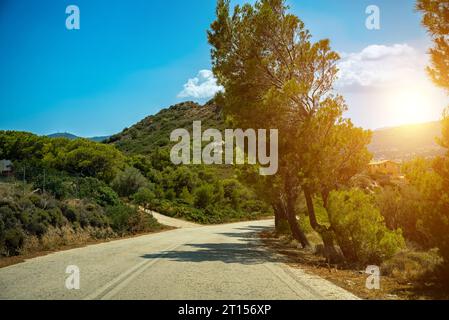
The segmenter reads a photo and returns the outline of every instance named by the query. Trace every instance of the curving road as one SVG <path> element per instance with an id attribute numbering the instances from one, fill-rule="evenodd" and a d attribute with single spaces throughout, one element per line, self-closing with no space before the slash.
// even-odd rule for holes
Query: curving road
<path id="1" fill-rule="evenodd" d="M 70 250 L 32 259 L 20 264 L 0 269 L 0 299 L 176 299 L 222 299 L 226 300 L 243 299 L 255 300 L 302 299 L 357 299 L 354 295 L 321 278 L 308 274 L 301 270 L 291 268 L 282 262 L 280 257 L 265 250 L 260 244 L 256 236 L 258 232 L 273 225 L 272 221 L 261 221 L 202 227 L 188 225 L 184 228 Z M 76 265 L 80 271 L 80 290 L 69 290 L 64 286 L 68 276 L 65 272 L 68 265 Z"/>

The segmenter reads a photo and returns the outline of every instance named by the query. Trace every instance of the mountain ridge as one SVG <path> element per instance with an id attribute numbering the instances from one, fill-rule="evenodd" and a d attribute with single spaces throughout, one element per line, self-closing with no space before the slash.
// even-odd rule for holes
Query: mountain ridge
<path id="1" fill-rule="evenodd" d="M 184 128 L 191 131 L 193 121 L 201 120 L 204 128 L 216 128 L 220 130 L 225 129 L 225 123 L 221 108 L 212 100 L 203 105 L 192 101 L 188 101 L 173 105 L 155 114 L 146 117 L 132 126 L 108 138 L 105 142 L 116 145 L 122 152 L 134 154 L 148 154 L 155 148 L 167 147 L 171 144 L 169 140 L 171 131 L 178 128 Z M 441 122 L 435 121 L 418 124 L 413 124 L 374 130 L 372 141 L 368 148 L 373 154 L 375 160 L 387 160 L 405 161 L 417 157 L 431 158 L 444 154 L 444 149 L 438 145 L 436 138 L 441 135 Z"/>

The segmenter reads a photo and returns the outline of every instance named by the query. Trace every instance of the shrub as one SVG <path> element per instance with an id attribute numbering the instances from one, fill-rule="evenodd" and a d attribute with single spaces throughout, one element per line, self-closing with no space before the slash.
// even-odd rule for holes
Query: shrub
<path id="1" fill-rule="evenodd" d="M 211 205 L 214 196 L 213 192 L 213 188 L 212 186 L 208 184 L 204 184 L 195 191 L 195 199 L 194 204 L 196 208 L 205 209 L 210 203 Z"/>
<path id="2" fill-rule="evenodd" d="M 6 249 L 8 255 L 16 255 L 20 253 L 20 249 L 22 246 L 24 242 L 25 236 L 24 232 L 20 229 L 19 228 L 16 228 L 12 229 L 7 229 L 4 235 L 4 245 Z"/>
<path id="3" fill-rule="evenodd" d="M 148 185 L 147 179 L 141 174 L 139 170 L 131 167 L 127 167 L 124 171 L 119 173 L 113 181 L 112 185 L 115 191 L 121 196 L 128 197 L 136 193 L 139 189 Z"/>
<path id="4" fill-rule="evenodd" d="M 70 196 L 74 193 L 74 186 L 70 179 L 61 175 L 53 174 L 47 174 L 43 173 L 38 175 L 34 183 L 34 188 L 39 188 L 40 190 L 44 190 L 49 193 L 53 195 L 57 199 L 62 199 L 66 198 Z"/>
<path id="5" fill-rule="evenodd" d="M 120 200 L 116 192 L 112 189 L 105 183 L 95 178 L 88 177 L 78 180 L 79 190 L 77 196 L 79 198 L 85 198 L 94 200 L 98 204 L 103 207 L 110 206 L 119 205 Z"/>
<path id="6" fill-rule="evenodd" d="M 393 188 L 389 187 L 382 189 L 377 195 L 376 202 L 384 219 L 386 224 L 389 229 L 402 229 L 405 239 L 412 241 L 417 244 L 422 248 L 429 248 L 429 237 L 423 228 L 423 219 L 426 214 L 425 202 L 421 193 L 412 186 L 406 186 Z"/>
<path id="7" fill-rule="evenodd" d="M 119 204 L 121 205 L 114 206 L 107 208 L 106 213 L 109 218 L 110 224 L 114 231 L 120 234 L 125 234 L 128 230 L 128 221 L 130 216 L 137 210 L 123 204 Z"/>
<path id="8" fill-rule="evenodd" d="M 392 276 L 405 282 L 413 281 L 434 273 L 441 264 L 443 259 L 438 255 L 437 250 L 430 250 L 426 252 L 421 252 L 410 250 L 404 250 L 395 255 L 390 259 L 384 262 L 381 267 L 382 274 Z"/>
<path id="9" fill-rule="evenodd" d="M 401 230 L 392 231 L 387 228 L 379 211 L 374 205 L 373 197 L 357 189 L 352 189 L 348 191 L 336 191 L 331 193 L 329 200 L 329 214 L 332 226 L 338 243 L 347 261 L 364 265 L 372 263 L 379 264 L 387 259 L 391 258 L 394 254 L 405 246 L 405 242 L 401 234 Z"/>
<path id="10" fill-rule="evenodd" d="M 158 229 L 160 228 L 160 224 L 157 221 L 152 215 L 142 211 L 138 210 L 132 212 L 127 222 L 128 224 L 128 232 L 133 233 L 133 234 Z"/>
<path id="11" fill-rule="evenodd" d="M 136 192 L 133 196 L 134 203 L 135 203 L 142 206 L 146 209 L 148 209 L 150 205 L 154 202 L 155 198 L 156 198 L 155 195 L 150 189 L 146 188 L 140 188 L 137 193 Z"/>
<path id="12" fill-rule="evenodd" d="M 181 200 L 185 203 L 189 205 L 193 205 L 194 203 L 195 198 L 194 197 L 189 191 L 187 187 L 184 187 L 181 192 L 180 197 Z"/>

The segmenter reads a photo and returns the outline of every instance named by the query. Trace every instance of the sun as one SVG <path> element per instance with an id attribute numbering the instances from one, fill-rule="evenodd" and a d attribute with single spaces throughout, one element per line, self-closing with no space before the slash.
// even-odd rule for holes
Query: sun
<path id="1" fill-rule="evenodd" d="M 430 90 L 427 90 L 423 88 L 409 88 L 393 92 L 389 96 L 387 100 L 388 114 L 389 119 L 388 120 L 396 125 L 413 124 L 431 121 L 434 117 L 434 113 L 435 97 Z"/>

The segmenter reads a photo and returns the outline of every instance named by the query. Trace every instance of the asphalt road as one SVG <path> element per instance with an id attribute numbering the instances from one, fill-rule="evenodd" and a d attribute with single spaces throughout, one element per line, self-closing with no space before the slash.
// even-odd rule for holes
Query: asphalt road
<path id="1" fill-rule="evenodd" d="M 258 232 L 273 225 L 272 220 L 202 227 L 189 225 L 185 228 L 128 239 L 115 241 L 57 253 L 29 260 L 23 263 L 0 269 L 0 299 L 171 299 L 227 299 L 271 300 L 284 299 L 292 300 L 303 299 L 309 300 L 326 299 L 356 299 L 355 296 L 323 279 L 282 263 L 282 258 L 265 250 L 261 245 L 256 236 Z M 72 265 L 79 267 L 80 289 L 70 290 L 66 288 L 66 280 L 71 274 L 66 274 L 66 267 Z"/>

